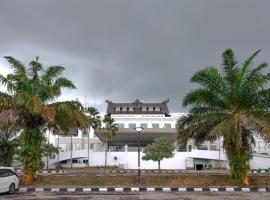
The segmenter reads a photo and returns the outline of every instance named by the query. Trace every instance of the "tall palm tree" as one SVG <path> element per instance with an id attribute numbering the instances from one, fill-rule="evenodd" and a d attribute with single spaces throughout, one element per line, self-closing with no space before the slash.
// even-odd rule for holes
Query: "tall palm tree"
<path id="1" fill-rule="evenodd" d="M 101 126 L 101 122 L 99 114 L 100 114 L 96 108 L 92 107 L 87 107 L 85 111 L 89 116 L 88 115 L 89 119 L 90 129 L 92 128 L 95 129 Z M 90 156 L 89 152 L 90 146 L 89 141 L 90 137 L 89 132 L 90 134 L 90 130 L 87 131 L 88 143 L 88 168 L 90 165 L 90 160 L 89 156 Z"/>
<path id="2" fill-rule="evenodd" d="M 202 142 L 206 140 L 214 141 L 221 137 L 223 138 L 223 147 L 225 150 L 229 161 L 230 171 L 230 177 L 239 184 L 249 185 L 249 181 L 247 175 L 249 171 L 249 161 L 252 155 L 252 144 L 254 144 L 254 135 L 258 134 L 266 139 L 270 139 L 270 91 L 269 86 L 270 74 L 265 74 L 263 71 L 267 66 L 266 62 L 255 66 L 252 61 L 260 51 L 257 51 L 242 63 L 238 63 L 232 50 L 228 49 L 223 54 L 223 61 L 220 72 L 216 67 L 211 66 L 199 71 L 191 78 L 191 82 L 199 84 L 199 88 L 193 90 L 186 95 L 183 102 L 183 106 L 190 106 L 189 114 L 179 119 L 178 124 L 178 135 L 180 142 L 185 144 L 189 138 L 193 138 L 198 143 Z"/>
<path id="3" fill-rule="evenodd" d="M 105 151 L 105 166 L 107 166 L 107 160 L 108 144 L 108 139 L 110 139 L 115 136 L 118 129 L 116 124 L 114 123 L 114 119 L 109 116 L 105 116 L 104 120 L 103 118 L 103 122 L 105 125 L 104 131 L 103 133 L 105 137 L 105 146 L 106 144 Z"/>
<path id="4" fill-rule="evenodd" d="M 19 127 L 23 130 L 20 137 L 21 146 L 20 155 L 21 161 L 24 167 L 24 173 L 23 180 L 24 184 L 31 184 L 35 175 L 36 171 L 40 169 L 42 153 L 41 147 L 42 143 L 45 139 L 42 130 L 46 127 L 50 128 L 55 134 L 61 130 L 67 133 L 70 128 L 79 127 L 83 128 L 88 126 L 88 120 L 84 112 L 83 106 L 77 101 L 72 101 L 56 102 L 57 99 L 61 94 L 63 88 L 72 89 L 76 88 L 74 84 L 69 80 L 61 76 L 65 68 L 60 66 L 51 66 L 45 69 L 37 56 L 35 60 L 31 61 L 28 67 L 18 60 L 12 57 L 5 57 L 13 71 L 5 77 L 0 74 L 0 83 L 8 88 L 6 93 L 0 93 L 0 120 L 5 118 L 7 112 L 12 112 L 20 121 Z"/>

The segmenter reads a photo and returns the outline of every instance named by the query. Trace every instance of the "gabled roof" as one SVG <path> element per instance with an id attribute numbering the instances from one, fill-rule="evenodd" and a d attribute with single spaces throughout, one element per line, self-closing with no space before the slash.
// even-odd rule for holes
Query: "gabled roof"
<path id="1" fill-rule="evenodd" d="M 167 116 L 171 116 L 169 115 L 169 111 L 167 105 L 167 104 L 169 101 L 169 99 L 166 100 L 160 103 L 144 103 L 138 100 L 138 99 L 133 102 L 129 103 L 113 103 L 112 101 L 106 100 L 107 104 L 108 102 L 107 111 L 107 115 L 116 114 L 164 114 Z"/>

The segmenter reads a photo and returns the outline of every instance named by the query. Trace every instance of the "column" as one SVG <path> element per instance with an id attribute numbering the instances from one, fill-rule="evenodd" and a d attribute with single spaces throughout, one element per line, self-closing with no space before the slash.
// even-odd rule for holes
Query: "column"
<path id="1" fill-rule="evenodd" d="M 125 150 L 125 169 L 129 168 L 128 167 L 128 144 L 125 144 L 124 148 Z"/>

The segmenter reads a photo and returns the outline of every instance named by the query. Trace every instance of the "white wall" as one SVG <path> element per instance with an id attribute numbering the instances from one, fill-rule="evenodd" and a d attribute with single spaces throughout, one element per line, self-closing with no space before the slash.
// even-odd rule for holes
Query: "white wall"
<path id="1" fill-rule="evenodd" d="M 250 161 L 250 168 L 253 169 L 269 169 L 270 167 L 270 156 L 265 156 L 259 155 L 261 156 L 254 155 L 252 159 Z"/>
<path id="2" fill-rule="evenodd" d="M 197 158 L 219 160 L 219 152 L 217 151 L 193 150 L 190 152 L 176 152 L 173 158 L 165 159 L 161 162 L 161 169 L 185 169 L 190 166 L 187 165 L 193 165 L 190 162 L 190 158 Z M 138 163 L 138 152 L 108 152 L 107 162 L 108 166 L 116 166 L 123 165 L 127 169 L 137 169 Z M 104 166 L 105 162 L 105 152 L 96 152 L 90 151 L 90 166 Z M 149 161 L 145 161 L 141 159 L 141 169 L 157 169 L 158 165 L 157 162 Z M 87 150 L 77 150 L 72 153 L 73 159 L 87 159 L 88 153 L 87 155 Z M 60 152 L 59 161 L 65 160 L 69 160 L 71 156 L 71 151 L 65 152 Z M 57 163 L 57 154 L 54 159 L 49 159 L 49 164 L 50 168 L 55 167 L 55 163 Z M 220 160 L 226 160 L 225 155 L 221 152 L 220 156 Z M 85 166 L 85 164 L 73 164 L 74 167 Z M 71 162 L 66 163 L 68 164 L 62 165 L 69 167 Z M 47 162 L 46 157 L 43 160 L 46 165 Z M 145 154 L 141 153 L 141 157 Z M 118 158 L 115 160 L 114 158 Z"/>

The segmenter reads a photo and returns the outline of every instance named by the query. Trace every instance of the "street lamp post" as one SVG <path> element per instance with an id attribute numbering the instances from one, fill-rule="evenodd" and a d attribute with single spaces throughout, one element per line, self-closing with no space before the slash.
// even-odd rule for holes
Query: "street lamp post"
<path id="1" fill-rule="evenodd" d="M 140 150 L 141 136 L 143 129 L 142 127 L 137 127 L 133 129 L 136 130 L 138 134 L 138 175 L 137 179 L 140 184 L 141 179 L 141 175 L 140 162 Z"/>

